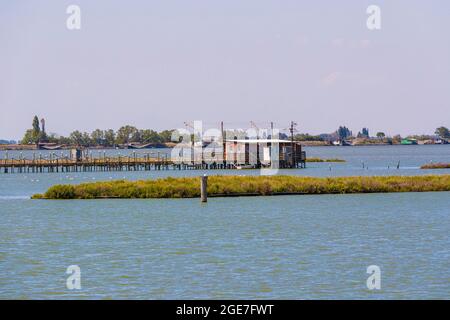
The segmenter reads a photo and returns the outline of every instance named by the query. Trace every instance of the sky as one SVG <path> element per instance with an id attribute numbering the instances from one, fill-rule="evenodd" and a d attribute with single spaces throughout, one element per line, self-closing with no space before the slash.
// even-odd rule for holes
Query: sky
<path id="1" fill-rule="evenodd" d="M 73 130 L 116 129 L 125 124 L 158 130 L 180 128 L 185 121 L 202 120 L 211 127 L 223 120 L 228 127 L 246 127 L 252 120 L 264 128 L 272 120 L 277 128 L 286 128 L 291 120 L 298 122 L 298 131 L 313 134 L 333 132 L 342 124 L 357 132 L 367 126 L 373 135 L 379 130 L 389 135 L 432 134 L 438 126 L 450 126 L 450 2 L 446 0 L 419 1 L 415 0 L 382 1 L 378 0 L 307 1 L 293 0 L 161 0 L 157 1 L 117 0 L 70 0 L 10 1 L 0 0 L 0 139 L 21 139 L 35 114 L 46 119 L 47 131 L 67 136 Z M 74 4 L 81 8 L 81 30 L 70 30 L 66 27 L 67 7 Z M 379 5 L 381 12 L 381 30 L 369 30 L 366 25 L 368 5 Z"/>

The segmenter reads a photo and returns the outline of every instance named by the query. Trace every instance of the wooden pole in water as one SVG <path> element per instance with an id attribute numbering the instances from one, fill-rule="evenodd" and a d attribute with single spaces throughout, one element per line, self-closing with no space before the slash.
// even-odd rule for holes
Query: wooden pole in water
<path id="1" fill-rule="evenodd" d="M 206 203 L 207 201 L 207 186 L 208 176 L 206 174 L 201 177 L 201 201 L 202 203 Z"/>

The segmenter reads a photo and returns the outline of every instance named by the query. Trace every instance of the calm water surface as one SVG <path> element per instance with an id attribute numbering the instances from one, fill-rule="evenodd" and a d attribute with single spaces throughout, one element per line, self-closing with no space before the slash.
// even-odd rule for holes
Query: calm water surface
<path id="1" fill-rule="evenodd" d="M 372 299 L 395 298 L 450 298 L 450 196 L 449 192 L 386 194 L 259 197 L 255 198 L 213 198 L 205 205 L 200 205 L 198 199 L 54 201 L 31 201 L 28 196 L 56 183 L 74 183 L 121 178 L 136 179 L 184 175 L 200 175 L 200 171 L 152 171 L 147 172 L 36 174 L 0 174 L 0 298 L 70 298 L 93 299 L 123 298 L 144 299 L 211 298 L 286 298 L 290 299 L 333 298 L 367 298 Z M 305 170 L 286 170 L 282 173 L 317 176 L 343 175 L 434 174 L 449 174 L 450 170 L 420 171 L 419 166 L 428 162 L 450 162 L 450 146 L 388 146 L 390 147 L 307 148 L 308 156 L 347 159 L 345 164 L 311 164 Z M 66 288 L 66 267 L 79 264 L 82 274 L 82 290 L 72 292 Z M 366 286 L 368 265 L 380 265 L 382 276 L 381 291 L 369 291 Z M 259 174 L 259 171 L 215 171 L 208 174 Z M 361 160 L 366 164 L 370 169 L 362 169 Z M 401 164 L 400 170 L 394 169 L 399 160 Z"/>

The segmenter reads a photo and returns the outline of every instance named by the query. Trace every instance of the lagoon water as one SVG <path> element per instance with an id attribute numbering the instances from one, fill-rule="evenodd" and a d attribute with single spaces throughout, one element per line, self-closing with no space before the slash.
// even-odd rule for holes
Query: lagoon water
<path id="1" fill-rule="evenodd" d="M 244 198 L 213 198 L 204 206 L 196 199 L 40 201 L 28 200 L 31 194 L 44 191 L 51 185 L 58 183 L 75 183 L 123 178 L 135 179 L 204 174 L 200 171 L 171 171 L 26 174 L 0 174 L 0 298 L 63 299 L 107 299 L 111 298 L 152 299 L 237 298 L 302 299 L 323 298 L 327 299 L 450 298 L 450 192 L 385 194 L 258 197 Z M 347 163 L 308 163 L 307 169 L 285 170 L 281 173 L 315 176 L 450 174 L 450 170 L 419 170 L 420 165 L 430 162 L 450 162 L 450 145 L 438 146 L 306 147 L 308 157 L 343 158 Z M 66 267 L 77 264 L 81 269 L 81 290 L 67 290 L 66 285 Z M 368 290 L 366 268 L 377 264 L 381 269 L 381 290 Z M 207 174 L 260 174 L 257 170 L 212 171 Z M 401 169 L 395 169 L 399 160 Z"/>

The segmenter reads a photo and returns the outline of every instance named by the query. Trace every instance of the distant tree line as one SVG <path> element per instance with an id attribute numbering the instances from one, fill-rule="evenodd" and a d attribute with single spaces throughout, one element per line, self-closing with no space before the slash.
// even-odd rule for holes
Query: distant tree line
<path id="1" fill-rule="evenodd" d="M 295 135 L 294 139 L 298 141 L 331 141 L 349 139 L 355 138 L 354 137 L 351 130 L 345 126 L 341 126 L 334 132 L 329 134 L 311 135 L 307 133 L 301 133 Z M 392 143 L 399 143 L 403 138 L 399 135 L 395 135 L 392 137 L 387 137 L 384 132 L 377 132 L 374 138 L 370 136 L 368 128 L 362 128 L 362 130 L 357 133 L 356 138 L 369 139 L 376 138 L 382 141 Z M 438 137 L 442 139 L 450 139 L 450 132 L 448 128 L 442 126 L 436 129 L 434 135 L 410 135 L 405 138 L 413 138 L 419 140 L 430 140 L 434 139 Z"/>
<path id="2" fill-rule="evenodd" d="M 297 134 L 294 136 L 294 140 L 299 141 L 324 141 L 324 140 L 323 136 L 319 135 L 311 135 L 307 133 L 299 133 L 301 134 Z"/>
<path id="3" fill-rule="evenodd" d="M 362 128 L 362 131 L 357 133 L 357 138 L 368 138 L 370 137 L 369 130 L 368 128 Z"/>
<path id="4" fill-rule="evenodd" d="M 39 118 L 35 116 L 32 122 L 32 127 L 26 131 L 21 142 L 23 144 L 37 144 L 41 142 L 54 143 L 61 145 L 71 145 L 113 147 L 113 146 L 134 143 L 140 144 L 153 143 L 164 143 L 171 142 L 172 134 L 174 130 L 164 130 L 160 132 L 150 129 L 139 129 L 130 125 L 123 126 L 116 131 L 112 129 L 103 130 L 97 129 L 90 133 L 86 132 L 74 131 L 67 137 L 57 135 L 52 133 L 48 135 L 40 126 Z M 345 126 L 341 126 L 333 133 L 329 134 L 311 135 L 307 133 L 299 133 L 294 136 L 295 141 L 327 141 L 348 139 L 353 137 L 352 131 Z M 443 139 L 450 139 L 450 133 L 448 128 L 442 126 L 436 129 L 435 135 Z M 363 128 L 357 135 L 358 138 L 370 138 L 369 132 L 369 128 Z M 435 138 L 430 135 L 414 135 L 407 138 L 415 138 L 419 140 L 425 140 Z M 399 134 L 387 139 L 393 142 L 399 142 L 402 138 Z M 386 136 L 384 132 L 376 132 L 376 138 L 383 140 Z M 280 133 L 280 139 L 287 139 L 288 135 Z"/>
<path id="5" fill-rule="evenodd" d="M 150 143 L 163 143 L 170 142 L 171 140 L 173 130 L 164 130 L 159 132 L 149 129 L 139 129 L 130 125 L 123 126 L 116 131 L 112 129 L 103 130 L 97 129 L 89 133 L 76 130 L 71 133 L 67 137 L 54 134 L 55 133 L 48 134 L 41 130 L 37 116 L 35 116 L 32 123 L 32 128 L 26 131 L 22 140 L 21 141 L 22 144 L 36 144 L 44 142 L 49 143 L 55 143 L 61 145 L 76 145 L 88 147 L 91 146 L 95 146 L 112 147 L 116 145 L 135 143 L 141 144 Z"/>

